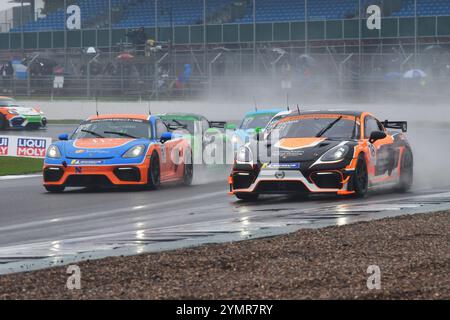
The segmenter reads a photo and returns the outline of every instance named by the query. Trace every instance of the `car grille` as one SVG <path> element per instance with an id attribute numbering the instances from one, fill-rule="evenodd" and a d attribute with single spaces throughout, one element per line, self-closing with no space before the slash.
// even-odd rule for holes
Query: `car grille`
<path id="1" fill-rule="evenodd" d="M 11 120 L 11 124 L 13 127 L 22 126 L 25 121 L 25 119 L 23 118 L 16 118 Z"/>
<path id="2" fill-rule="evenodd" d="M 64 170 L 61 168 L 56 167 L 52 167 L 50 168 L 46 168 L 43 175 L 44 177 L 44 181 L 47 182 L 56 182 L 60 180 L 63 176 L 64 174 Z"/>
<path id="3" fill-rule="evenodd" d="M 303 183 L 298 181 L 263 181 L 258 184 L 256 191 L 258 193 L 271 193 L 275 194 L 292 193 L 308 193 L 309 191 Z"/>
<path id="4" fill-rule="evenodd" d="M 117 178 L 122 181 L 133 182 L 139 182 L 141 179 L 141 175 L 139 170 L 140 169 L 131 167 L 129 168 L 116 168 L 114 169 L 114 173 Z"/>
<path id="5" fill-rule="evenodd" d="M 342 179 L 341 175 L 337 172 L 331 172 L 317 173 L 318 172 L 311 174 L 311 180 L 318 186 L 316 187 L 327 189 L 338 189 L 342 188 Z"/>
<path id="6" fill-rule="evenodd" d="M 236 173 L 234 174 L 233 175 L 233 188 L 236 189 L 248 189 L 255 180 L 255 178 L 254 174 L 248 173 L 248 175 L 240 173 L 241 174 Z"/>
<path id="7" fill-rule="evenodd" d="M 100 186 L 111 186 L 112 184 L 111 182 L 106 176 L 102 175 L 72 175 L 67 178 L 67 179 L 64 185 L 68 187 L 79 187 Z"/>

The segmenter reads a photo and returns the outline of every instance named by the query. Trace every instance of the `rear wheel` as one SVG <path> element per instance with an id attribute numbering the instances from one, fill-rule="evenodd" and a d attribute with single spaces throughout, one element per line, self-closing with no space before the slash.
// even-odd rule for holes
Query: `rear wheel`
<path id="1" fill-rule="evenodd" d="M 411 150 L 407 149 L 403 155 L 401 163 L 400 178 L 399 184 L 397 185 L 396 190 L 399 192 L 406 192 L 410 190 L 412 186 L 413 182 L 413 156 Z"/>
<path id="2" fill-rule="evenodd" d="M 239 199 L 243 201 L 249 202 L 254 201 L 255 201 L 259 198 L 259 194 L 253 193 L 236 193 L 235 196 Z"/>
<path id="3" fill-rule="evenodd" d="M 6 117 L 2 114 L 0 114 L 0 130 L 6 129 L 7 127 L 8 121 L 7 123 Z"/>
<path id="4" fill-rule="evenodd" d="M 361 198 L 365 197 L 367 195 L 368 187 L 368 175 L 367 164 L 363 154 L 361 154 L 358 158 L 356 169 L 354 175 L 354 186 L 355 196 Z"/>
<path id="5" fill-rule="evenodd" d="M 160 186 L 160 165 L 159 156 L 155 153 L 153 153 L 150 160 L 150 166 L 148 170 L 148 176 L 147 181 L 148 179 L 147 185 L 150 190 L 155 190 L 159 188 Z"/>
<path id="6" fill-rule="evenodd" d="M 192 153 L 189 151 L 188 150 L 185 154 L 184 169 L 183 180 L 183 184 L 187 186 L 191 185 L 193 180 L 194 171 L 192 157 Z"/>
<path id="7" fill-rule="evenodd" d="M 46 186 L 44 186 L 47 191 L 51 193 L 62 193 L 65 189 L 65 187 L 64 186 L 48 185 Z"/>

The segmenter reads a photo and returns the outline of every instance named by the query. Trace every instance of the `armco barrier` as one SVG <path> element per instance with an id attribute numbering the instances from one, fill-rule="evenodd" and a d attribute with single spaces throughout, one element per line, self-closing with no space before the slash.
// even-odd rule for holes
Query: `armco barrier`
<path id="1" fill-rule="evenodd" d="M 11 136 L 4 136 L 0 135 L 0 156 L 22 157 L 33 158 L 44 158 L 46 154 L 48 148 L 52 142 L 52 138 L 38 137 L 33 137 Z"/>

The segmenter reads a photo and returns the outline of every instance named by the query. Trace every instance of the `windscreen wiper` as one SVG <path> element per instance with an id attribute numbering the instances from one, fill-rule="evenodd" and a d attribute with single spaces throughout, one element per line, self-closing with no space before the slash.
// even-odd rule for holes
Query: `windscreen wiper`
<path id="1" fill-rule="evenodd" d="M 104 138 L 104 136 L 100 135 L 100 134 L 93 131 L 88 130 L 84 129 L 81 129 L 81 131 L 87 133 L 91 134 L 100 138 Z"/>
<path id="2" fill-rule="evenodd" d="M 344 117 L 341 116 L 332 122 L 326 127 L 321 130 L 316 136 L 317 138 L 321 137 L 337 123 Z"/>
<path id="3" fill-rule="evenodd" d="M 104 131 L 105 134 L 113 134 L 125 137 L 128 137 L 134 139 L 138 139 L 138 138 L 129 134 L 120 132 L 108 131 Z"/>
<path id="4" fill-rule="evenodd" d="M 182 128 L 187 129 L 187 124 L 184 124 L 175 119 L 172 119 L 172 123 L 173 122 Z"/>

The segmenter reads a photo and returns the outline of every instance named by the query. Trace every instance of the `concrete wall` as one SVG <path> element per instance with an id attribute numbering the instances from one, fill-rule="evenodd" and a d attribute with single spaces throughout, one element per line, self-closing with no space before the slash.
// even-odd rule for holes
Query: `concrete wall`
<path id="1" fill-rule="evenodd" d="M 431 105 L 413 104 L 384 104 L 380 103 L 366 104 L 336 104 L 310 104 L 300 108 L 305 110 L 310 109 L 339 109 L 369 111 L 373 113 L 382 120 L 388 119 L 395 120 L 439 122 L 450 122 L 450 108 L 448 104 L 435 104 Z M 224 101 L 220 102 L 214 101 L 210 102 L 206 101 L 190 102 L 175 101 L 167 102 L 151 102 L 150 107 L 153 114 L 168 112 L 186 112 L 202 114 L 211 120 L 237 120 L 242 118 L 245 113 L 254 109 L 252 101 L 238 103 L 234 102 L 228 103 Z M 96 105 L 95 101 L 30 101 L 22 101 L 24 105 L 32 107 L 39 106 L 47 115 L 49 119 L 84 119 L 96 113 Z M 98 109 L 101 114 L 112 113 L 148 113 L 149 105 L 147 102 L 98 102 Z M 266 108 L 285 108 L 283 103 L 272 102 L 263 106 Z"/>

